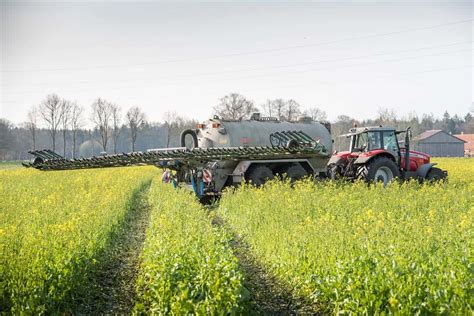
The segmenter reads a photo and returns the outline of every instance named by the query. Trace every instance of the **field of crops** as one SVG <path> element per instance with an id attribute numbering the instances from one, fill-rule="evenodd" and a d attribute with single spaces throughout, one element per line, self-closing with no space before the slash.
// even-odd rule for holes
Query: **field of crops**
<path id="1" fill-rule="evenodd" d="M 0 170 L 0 313 L 76 313 L 86 301 L 94 303 L 92 281 L 99 274 L 105 283 L 119 276 L 113 273 L 116 269 L 128 270 L 133 291 L 125 290 L 127 313 L 150 314 L 235 314 L 256 312 L 250 301 L 258 301 L 272 296 L 273 282 L 324 314 L 340 313 L 469 314 L 473 312 L 474 168 L 474 159 L 437 159 L 441 168 L 449 171 L 449 183 L 422 186 L 416 183 L 394 184 L 386 188 L 357 184 L 328 182 L 315 184 L 308 181 L 297 183 L 293 188 L 289 183 L 274 182 L 257 189 L 246 185 L 226 192 L 220 203 L 211 210 L 200 205 L 189 192 L 161 184 L 158 169 L 150 167 L 120 168 L 97 170 L 43 172 L 27 169 Z M 130 225 L 126 222 L 135 219 L 138 192 L 145 195 L 148 209 L 140 214 L 143 225 Z M 132 235 L 134 251 L 110 256 L 109 252 L 117 252 L 113 245 L 121 242 Z M 249 251 L 252 269 L 242 259 L 241 251 Z M 278 297 L 277 303 L 284 306 L 291 297 Z M 136 264 L 128 258 L 137 256 Z M 95 304 L 107 304 L 102 299 Z M 252 282 L 266 283 L 255 286 Z M 133 230 L 122 234 L 123 229 Z"/>
<path id="2" fill-rule="evenodd" d="M 0 298 L 1 310 L 9 310 L 12 314 L 54 312 L 68 310 L 72 301 L 88 292 L 88 276 L 94 268 L 102 259 L 100 255 L 110 242 L 114 231 L 118 229 L 130 209 L 134 194 L 150 182 L 156 168 L 123 168 L 117 169 L 43 173 L 35 170 L 19 169 L 0 171 L 0 212 L 2 220 L 0 224 Z"/>

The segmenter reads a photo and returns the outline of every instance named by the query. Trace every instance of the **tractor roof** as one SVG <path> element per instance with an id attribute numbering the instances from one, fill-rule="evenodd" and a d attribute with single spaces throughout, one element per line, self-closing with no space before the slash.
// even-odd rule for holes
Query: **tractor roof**
<path id="1" fill-rule="evenodd" d="M 373 131 L 395 131 L 395 128 L 387 126 L 370 126 L 368 127 L 357 127 L 351 128 L 347 134 L 340 135 L 340 137 L 347 137 Z"/>

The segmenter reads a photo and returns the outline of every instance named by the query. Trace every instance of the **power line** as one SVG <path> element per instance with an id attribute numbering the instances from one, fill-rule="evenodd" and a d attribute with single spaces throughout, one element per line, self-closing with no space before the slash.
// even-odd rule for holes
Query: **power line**
<path id="1" fill-rule="evenodd" d="M 244 76 L 240 77 L 224 78 L 219 78 L 219 81 L 250 79 L 273 77 L 277 76 L 281 78 L 286 75 L 290 75 L 323 71 L 336 69 L 356 67 L 367 66 L 388 63 L 396 62 L 426 57 L 441 56 L 441 55 L 465 52 L 467 51 L 471 51 L 471 49 L 463 49 L 459 50 L 436 53 L 432 53 L 414 56 L 410 56 L 386 60 L 380 61 L 360 63 L 345 65 L 332 66 L 301 70 L 297 70 L 288 72 L 270 73 L 265 74 Z M 87 91 L 92 89 L 96 90 L 96 87 L 83 87 L 85 88 L 74 89 L 68 90 L 72 92 L 77 91 Z M 16 94 L 35 93 L 39 93 L 42 91 L 23 91 Z M 162 84 L 159 86 L 178 86 L 181 84 L 172 84 L 168 83 L 166 84 Z M 317 83 L 324 84 L 328 84 L 328 81 L 320 81 Z M 176 79 L 170 77 L 164 78 L 155 78 L 158 79 Z M 150 82 L 150 80 L 140 80 L 146 82 Z M 123 89 L 122 85 L 121 87 L 117 87 L 117 89 Z M 44 87 L 47 89 L 49 87 Z M 127 85 L 128 87 L 131 85 Z"/>
<path id="2" fill-rule="evenodd" d="M 131 67 L 153 65 L 184 62 L 214 59 L 239 56 L 260 54 L 265 53 L 287 50 L 319 46 L 330 45 L 345 42 L 378 37 L 385 36 L 389 36 L 406 33 L 417 31 L 427 30 L 466 23 L 474 21 L 474 19 L 469 19 L 467 20 L 463 20 L 440 24 L 422 27 L 405 29 L 403 30 L 372 34 L 364 35 L 317 43 L 284 47 L 250 51 L 205 57 L 201 57 L 181 59 L 170 60 L 158 62 L 141 63 L 124 65 L 108 65 L 84 67 L 77 67 L 42 69 L 18 70 L 1 70 L 0 72 L 8 73 L 23 72 L 43 72 L 66 71 L 72 71 L 94 69 L 119 68 L 126 68 Z"/>
<path id="3" fill-rule="evenodd" d="M 391 55 L 395 54 L 420 51 L 430 49 L 450 47 L 465 44 L 471 43 L 474 41 L 464 41 L 462 42 L 458 42 L 432 46 L 428 46 L 404 50 L 379 52 L 374 54 L 356 56 L 322 60 L 304 63 L 300 63 L 265 67 L 255 67 L 243 69 L 222 71 L 218 72 L 197 73 L 185 75 L 157 77 L 152 78 L 154 79 L 163 80 L 188 78 L 236 73 L 259 70 L 287 68 L 333 62 L 350 60 L 359 59 L 376 56 Z M 333 69 L 349 67 L 355 67 L 363 65 L 380 64 L 378 63 L 390 62 L 423 57 L 428 56 L 435 56 L 465 51 L 471 51 L 471 49 L 460 50 L 443 52 L 418 56 L 411 56 L 395 59 L 350 65 L 335 66 L 330 68 L 316 69 L 318 70 Z M 89 83 L 94 84 L 97 82 L 89 81 L 77 81 L 78 84 Z M 113 83 L 124 83 L 127 81 L 118 80 Z M 314 71 L 316 70 L 304 70 L 300 72 L 307 72 Z M 244 79 L 255 77 L 255 76 L 247 76 Z M 56 83 L 48 83 L 47 86 L 53 85 Z M 236 80 L 240 78 L 232 78 Z M 2 86 L 10 86 L 5 84 Z M 259 77 L 262 75 L 255 75 Z M 270 75 L 264 75 L 265 77 Z M 38 84 L 37 87 L 41 87 Z"/>

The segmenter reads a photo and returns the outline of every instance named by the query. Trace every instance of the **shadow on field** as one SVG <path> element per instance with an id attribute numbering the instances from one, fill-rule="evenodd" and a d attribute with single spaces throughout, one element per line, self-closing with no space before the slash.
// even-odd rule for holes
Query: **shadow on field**
<path id="1" fill-rule="evenodd" d="M 150 207 L 148 203 L 148 193 L 152 181 L 148 181 L 141 186 L 133 195 L 130 201 L 128 213 L 122 224 L 110 237 L 110 245 L 97 257 L 102 259 L 98 262 L 96 269 L 89 275 L 88 293 L 79 293 L 79 297 L 73 302 L 73 314 L 85 314 L 89 315 L 106 314 L 112 314 L 116 315 L 131 314 L 136 293 L 135 288 L 135 282 L 138 272 L 140 260 L 140 256 L 145 238 L 145 234 L 149 221 L 150 211 Z"/>
<path id="2" fill-rule="evenodd" d="M 220 227 L 232 236 L 231 246 L 235 255 L 238 259 L 240 267 L 244 275 L 245 280 L 244 285 L 250 293 L 250 305 L 247 312 L 248 314 L 271 315 L 317 315 L 321 314 L 317 305 L 305 298 L 295 296 L 287 286 L 261 264 L 252 252 L 249 245 L 234 231 L 225 222 L 222 218 L 215 214 L 212 214 L 212 223 L 216 226 Z M 217 207 L 211 205 L 210 209 Z"/>

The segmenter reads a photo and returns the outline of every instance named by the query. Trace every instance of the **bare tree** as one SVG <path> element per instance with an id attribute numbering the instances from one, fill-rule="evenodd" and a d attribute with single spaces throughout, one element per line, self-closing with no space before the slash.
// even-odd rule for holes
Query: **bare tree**
<path id="1" fill-rule="evenodd" d="M 82 121 L 83 107 L 79 106 L 75 101 L 72 105 L 71 110 L 71 116 L 70 123 L 72 134 L 73 143 L 72 150 L 72 154 L 73 158 L 76 158 L 76 138 L 77 132 L 82 126 Z"/>
<path id="2" fill-rule="evenodd" d="M 236 120 L 241 120 L 249 116 L 253 111 L 258 111 L 254 105 L 254 103 L 243 96 L 239 94 L 235 93 L 230 94 L 225 96 L 219 100 L 219 104 L 214 107 L 214 111 L 217 115 L 223 119 Z"/>
<path id="3" fill-rule="evenodd" d="M 327 120 L 327 116 L 326 112 L 322 110 L 317 107 L 312 107 L 305 111 L 305 115 L 307 115 L 313 119 L 311 120 L 318 121 L 325 121 Z"/>
<path id="4" fill-rule="evenodd" d="M 36 140 L 38 124 L 37 125 L 38 116 L 38 112 L 37 107 L 33 106 L 27 115 L 27 121 L 26 126 L 30 133 L 32 138 L 32 149 L 36 151 Z"/>
<path id="5" fill-rule="evenodd" d="M 166 140 L 166 148 L 170 147 L 171 134 L 172 136 L 173 130 L 177 128 L 179 117 L 177 113 L 173 111 L 174 112 L 167 112 L 163 115 L 165 120 L 164 125 L 167 131 Z"/>
<path id="6" fill-rule="evenodd" d="M 377 119 L 378 123 L 385 124 L 392 123 L 396 122 L 397 118 L 397 117 L 396 113 L 394 109 L 390 109 L 381 107 L 379 107 L 377 111 L 378 115 Z"/>
<path id="7" fill-rule="evenodd" d="M 40 106 L 40 113 L 42 117 L 46 124 L 48 130 L 51 137 L 53 151 L 55 151 L 57 133 L 62 119 L 61 100 L 59 96 L 55 94 L 51 94 L 46 97 L 46 100 L 43 101 Z"/>
<path id="8" fill-rule="evenodd" d="M 92 120 L 98 129 L 100 134 L 100 142 L 105 153 L 107 150 L 107 146 L 108 142 L 111 132 L 111 123 L 112 113 L 111 104 L 104 99 L 98 98 L 92 105 Z"/>
<path id="9" fill-rule="evenodd" d="M 286 120 L 288 121 L 292 121 L 296 120 L 297 116 L 301 114 L 301 107 L 299 103 L 292 99 L 291 99 L 286 102 Z"/>
<path id="10" fill-rule="evenodd" d="M 72 105 L 70 101 L 62 99 L 61 102 L 61 123 L 63 138 L 63 156 L 66 157 L 67 133 L 69 123 L 70 119 L 70 113 Z"/>
<path id="11" fill-rule="evenodd" d="M 114 153 L 117 153 L 117 144 L 120 132 L 121 114 L 121 108 L 115 104 L 111 104 L 112 118 L 112 124 L 113 128 L 112 135 L 113 145 L 113 149 Z"/>
<path id="12" fill-rule="evenodd" d="M 138 130 L 144 125 L 145 121 L 145 116 L 144 114 L 139 107 L 133 107 L 129 109 L 129 110 L 126 114 L 126 118 L 128 125 L 130 129 L 131 143 L 132 147 L 132 151 L 135 151 L 135 144 L 138 134 Z"/>
<path id="13" fill-rule="evenodd" d="M 273 102 L 272 100 L 268 99 L 265 103 L 261 105 L 261 107 L 263 114 L 269 117 L 271 117 L 274 115 Z"/>

